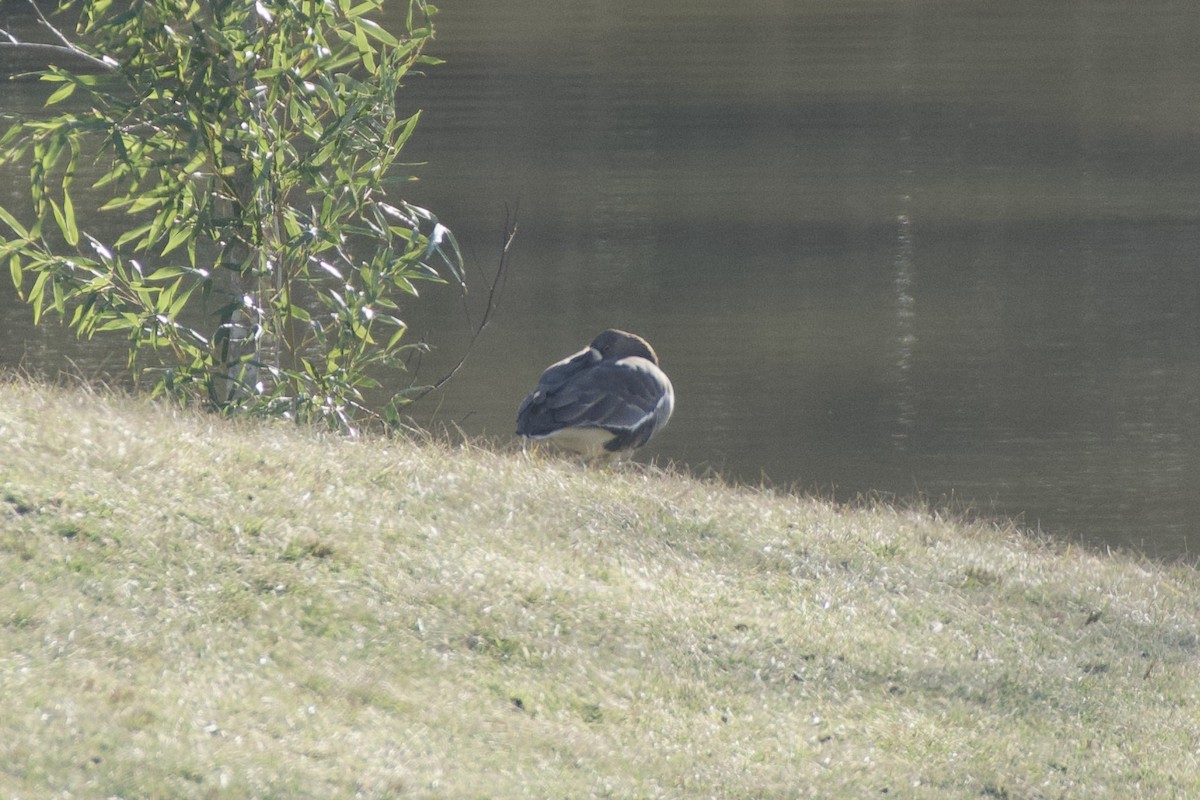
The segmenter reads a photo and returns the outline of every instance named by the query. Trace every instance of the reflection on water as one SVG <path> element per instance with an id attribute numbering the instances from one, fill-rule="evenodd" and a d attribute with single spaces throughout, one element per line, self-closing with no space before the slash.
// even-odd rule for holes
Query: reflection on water
<path id="1" fill-rule="evenodd" d="M 870 493 L 960 500 L 1065 535 L 1177 556 L 1200 547 L 1200 284 L 1197 212 L 1200 16 L 1186 3 L 1116 1 L 1058 4 L 1019 0 L 1005 4 L 761 2 L 732 14 L 724 3 L 513 3 L 445 3 L 437 51 L 448 62 L 415 84 L 405 99 L 427 110 L 409 155 L 427 163 L 412 196 L 453 226 L 475 262 L 477 288 L 498 259 L 504 210 L 519 203 L 520 229 L 500 315 L 451 386 L 416 413 L 494 436 L 511 436 L 515 408 L 544 365 L 580 347 L 605 326 L 629 327 L 652 340 L 678 390 L 677 414 L 649 452 L 749 481 L 769 480 L 849 497 Z M 0 359 L 55 366 L 66 353 L 87 367 L 100 357 L 118 369 L 122 358 L 76 344 L 56 330 L 31 332 L 7 290 L 0 292 Z M 415 331 L 439 346 L 421 370 L 431 380 L 455 361 L 468 336 L 454 292 L 434 289 L 407 316 Z M 4 105 L 21 101 L 20 87 L 5 89 Z"/>
<path id="2" fill-rule="evenodd" d="M 914 426 L 916 413 L 915 390 L 911 376 L 917 343 L 915 331 L 915 301 L 911 293 L 913 287 L 914 249 L 910 218 L 902 212 L 897 221 L 898 230 L 895 263 L 895 314 L 896 322 L 895 339 L 897 352 L 896 363 L 898 374 L 896 430 L 893 434 L 893 442 L 900 446 L 909 438 L 910 429 Z"/>

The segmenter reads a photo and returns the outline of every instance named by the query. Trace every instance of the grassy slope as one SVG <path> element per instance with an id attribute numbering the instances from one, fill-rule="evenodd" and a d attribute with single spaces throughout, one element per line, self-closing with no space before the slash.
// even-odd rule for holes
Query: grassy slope
<path id="1" fill-rule="evenodd" d="M 280 425 L 236 424 L 123 399 L 0 382 L 0 796 L 504 797 L 508 796 L 1133 797 L 1200 796 L 1200 704 L 1197 683 L 1200 582 L 1195 571 L 1048 547 L 1006 530 L 957 524 L 910 511 L 850 509 L 633 469 L 611 472 L 485 450 L 393 441 L 348 441 Z"/>

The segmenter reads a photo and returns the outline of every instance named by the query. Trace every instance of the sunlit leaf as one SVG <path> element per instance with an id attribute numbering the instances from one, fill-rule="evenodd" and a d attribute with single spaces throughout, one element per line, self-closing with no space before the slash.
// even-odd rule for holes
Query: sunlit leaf
<path id="1" fill-rule="evenodd" d="M 144 279 L 148 282 L 152 282 L 161 281 L 180 276 L 188 272 L 184 269 L 179 267 L 170 266 L 168 267 L 161 267 L 153 272 Z"/>
<path id="2" fill-rule="evenodd" d="M 156 196 L 145 196 L 145 195 L 132 200 L 129 205 L 128 213 L 135 214 L 144 210 L 162 205 L 164 198 Z"/>
<path id="3" fill-rule="evenodd" d="M 160 255 L 166 255 L 183 243 L 188 240 L 193 233 L 192 229 L 186 225 L 181 225 L 174 228 L 168 237 L 167 243 L 161 251 Z"/>
<path id="4" fill-rule="evenodd" d="M 87 237 L 92 248 L 104 261 L 110 261 L 113 257 L 112 252 L 101 242 L 89 234 L 83 234 Z"/>
<path id="5" fill-rule="evenodd" d="M 388 341 L 386 345 L 386 349 L 391 350 L 395 348 L 403 338 L 407 332 L 407 327 L 400 327 L 392 336 Z"/>
<path id="6" fill-rule="evenodd" d="M 344 277 L 341 271 L 337 269 L 334 265 L 324 260 L 320 260 L 318 263 L 321 268 L 333 276 L 340 280 L 344 280 Z"/>
<path id="7" fill-rule="evenodd" d="M 53 299 L 53 307 L 57 315 L 61 318 L 65 312 L 65 297 L 63 285 L 58 281 L 51 281 L 49 285 L 51 287 Z"/>
<path id="8" fill-rule="evenodd" d="M 100 332 L 122 330 L 129 330 L 140 325 L 139 321 L 132 315 L 122 315 L 106 322 L 98 326 L 93 330 Z"/>
<path id="9" fill-rule="evenodd" d="M 114 246 L 119 248 L 128 243 L 145 235 L 152 226 L 148 223 L 143 225 L 137 226 L 126 231 L 115 241 Z"/>
<path id="10" fill-rule="evenodd" d="M 360 56 L 367 71 L 373 75 L 377 72 L 378 68 L 376 63 L 374 50 L 367 40 L 366 33 L 361 21 L 355 23 L 354 34 L 354 40 Z"/>
<path id="11" fill-rule="evenodd" d="M 9 257 L 9 264 L 11 277 L 14 287 L 20 297 L 21 288 L 23 280 L 23 272 L 21 266 L 20 256 L 17 252 L 13 252 Z"/>
<path id="12" fill-rule="evenodd" d="M 167 311 L 167 316 L 172 320 L 177 319 L 189 300 L 191 295 L 195 289 L 195 286 L 191 286 L 178 293 L 178 295 Z"/>
<path id="13" fill-rule="evenodd" d="M 380 4 L 373 2 L 365 2 L 345 9 L 346 16 L 351 19 L 357 19 L 365 14 L 374 12 L 378 10 Z"/>
<path id="14" fill-rule="evenodd" d="M 64 184 L 63 201 L 63 219 L 67 227 L 64 232 L 67 243 L 73 246 L 78 244 L 79 236 L 79 232 L 77 227 L 74 206 L 70 193 L 66 192 Z"/>
<path id="15" fill-rule="evenodd" d="M 6 224 L 20 237 L 24 239 L 29 239 L 30 237 L 28 230 L 16 220 L 16 218 L 6 209 L 0 205 L 0 220 Z"/>
<path id="16" fill-rule="evenodd" d="M 54 105 L 72 95 L 76 88 L 76 84 L 72 82 L 64 82 L 60 87 L 50 94 L 44 105 L 47 107 Z"/>
<path id="17" fill-rule="evenodd" d="M 51 197 L 49 203 L 56 222 L 59 229 L 67 243 L 73 245 L 77 243 L 78 239 L 78 234 L 74 221 L 73 214 L 69 217 L 60 204 Z"/>
<path id="18" fill-rule="evenodd" d="M 25 301 L 32 306 L 34 317 L 34 325 L 38 324 L 44 308 L 44 292 L 45 286 L 52 274 L 49 270 L 45 270 L 39 273 Z"/>
<path id="19" fill-rule="evenodd" d="M 395 47 L 399 45 L 399 41 L 390 33 L 384 29 L 377 23 L 372 20 L 363 18 L 360 23 L 365 33 L 380 42 L 391 47 Z"/>

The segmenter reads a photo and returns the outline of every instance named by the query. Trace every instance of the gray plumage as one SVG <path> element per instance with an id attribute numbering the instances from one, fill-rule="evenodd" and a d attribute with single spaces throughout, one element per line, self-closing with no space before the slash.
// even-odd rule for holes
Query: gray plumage
<path id="1" fill-rule="evenodd" d="M 548 440 L 589 457 L 603 456 L 619 457 L 641 446 L 666 425 L 674 408 L 674 392 L 670 381 L 658 366 L 658 358 L 651 346 L 641 337 L 611 328 L 598 335 L 588 347 L 552 365 L 544 371 L 537 387 L 520 405 L 517 418 L 517 435 L 537 440 Z"/>

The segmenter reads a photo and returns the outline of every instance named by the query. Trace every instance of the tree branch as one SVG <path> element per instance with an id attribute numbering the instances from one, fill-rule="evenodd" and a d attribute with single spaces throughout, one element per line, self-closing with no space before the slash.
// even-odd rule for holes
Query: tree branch
<path id="1" fill-rule="evenodd" d="M 47 27 L 68 49 L 75 49 L 75 45 L 52 24 L 48 20 L 40 9 L 35 0 L 28 0 L 29 4 L 34 10 L 43 26 Z"/>
<path id="2" fill-rule="evenodd" d="M 34 0 L 28 0 L 42 26 L 49 30 L 62 44 L 56 44 L 41 42 L 22 42 L 6 30 L 0 29 L 0 34 L 8 39 L 8 42 L 0 42 L 0 52 L 15 51 L 42 55 L 48 60 L 53 56 L 61 56 L 65 55 L 82 60 L 92 66 L 107 71 L 114 71 L 118 65 L 112 58 L 99 58 L 81 49 L 48 20 Z"/>
<path id="3" fill-rule="evenodd" d="M 48 61 L 51 56 L 68 56 L 79 59 L 92 66 L 97 67 L 105 71 L 113 71 L 117 68 L 115 64 L 93 56 L 77 48 L 47 43 L 25 42 L 13 41 L 9 42 L 0 42 L 0 53 L 9 52 L 21 52 L 45 56 Z"/>
<path id="4" fill-rule="evenodd" d="M 442 387 L 453 378 L 464 364 L 476 342 L 493 317 L 498 307 L 499 298 L 506 280 L 508 268 L 507 263 L 507 256 L 517 232 L 517 210 L 515 207 L 511 215 L 506 212 L 504 231 L 504 237 L 499 263 L 488 293 L 486 308 L 478 326 L 474 328 L 466 348 L 459 360 L 445 375 L 433 384 L 421 387 L 410 396 L 413 402 Z"/>

